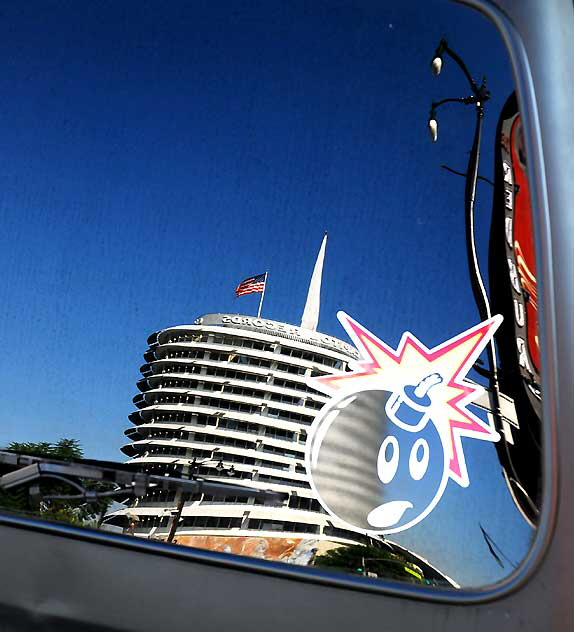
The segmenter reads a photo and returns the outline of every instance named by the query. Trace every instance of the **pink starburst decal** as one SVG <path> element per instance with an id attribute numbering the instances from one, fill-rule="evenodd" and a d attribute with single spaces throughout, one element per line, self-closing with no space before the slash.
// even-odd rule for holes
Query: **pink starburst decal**
<path id="1" fill-rule="evenodd" d="M 486 422 L 477 417 L 467 406 L 485 392 L 482 387 L 465 379 L 467 374 L 502 322 L 502 317 L 497 315 L 463 332 L 433 348 L 428 348 L 409 332 L 404 333 L 396 350 L 389 346 L 344 312 L 339 312 L 338 318 L 361 354 L 361 359 L 351 365 L 351 372 L 335 374 L 314 378 L 313 383 L 316 388 L 330 395 L 351 394 L 367 390 L 382 390 L 401 394 L 407 385 L 423 385 L 432 375 L 432 401 L 429 406 L 428 415 L 438 430 L 448 459 L 448 476 L 460 485 L 466 487 L 469 481 L 462 442 L 462 438 L 466 437 L 493 442 L 500 438 L 497 432 Z"/>

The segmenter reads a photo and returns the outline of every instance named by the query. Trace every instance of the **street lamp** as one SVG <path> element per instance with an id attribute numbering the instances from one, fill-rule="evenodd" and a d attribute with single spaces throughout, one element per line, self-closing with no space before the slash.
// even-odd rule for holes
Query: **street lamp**
<path id="1" fill-rule="evenodd" d="M 214 468 L 220 473 L 224 472 L 229 476 L 234 476 L 235 474 L 234 466 L 232 464 L 231 468 L 226 468 L 222 459 L 217 459 L 213 458 L 213 454 L 220 449 L 216 448 L 212 451 L 212 457 L 197 462 L 196 456 L 188 463 L 188 475 L 190 479 L 194 479 L 199 470 L 200 467 L 208 463 L 218 461 Z M 176 507 L 169 533 L 166 539 L 166 542 L 172 542 L 174 538 L 182 513 L 186 501 L 188 496 L 186 492 L 182 491 Z"/>
<path id="2" fill-rule="evenodd" d="M 474 215 L 483 118 L 484 118 L 484 105 L 490 97 L 484 76 L 480 85 L 475 82 L 464 62 L 449 46 L 445 39 L 441 39 L 436 49 L 430 65 L 433 74 L 438 77 L 443 67 L 443 59 L 445 55 L 451 58 L 462 71 L 472 92 L 470 96 L 462 98 L 448 98 L 432 103 L 430 113 L 428 125 L 432 140 L 436 142 L 438 135 L 438 124 L 435 110 L 446 103 L 455 102 L 474 106 L 475 112 L 475 128 L 473 142 L 470 153 L 466 173 L 465 196 L 465 233 L 467 248 L 467 258 L 472 290 L 480 316 L 483 321 L 491 318 L 492 314 L 488 297 L 480 269 L 476 248 Z M 489 384 L 493 399 L 493 413 L 498 423 L 500 419 L 499 391 L 496 350 L 493 338 L 487 346 L 487 354 L 490 367 L 489 376 Z"/>

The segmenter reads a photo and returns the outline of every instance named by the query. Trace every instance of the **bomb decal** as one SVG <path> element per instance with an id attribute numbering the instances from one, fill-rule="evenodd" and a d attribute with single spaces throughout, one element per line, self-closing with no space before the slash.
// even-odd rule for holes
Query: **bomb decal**
<path id="1" fill-rule="evenodd" d="M 502 321 L 502 316 L 495 316 L 429 350 L 411 333 L 405 331 L 395 351 L 343 312 L 338 312 L 339 319 L 360 352 L 361 359 L 351 365 L 351 371 L 308 379 L 309 385 L 330 395 L 331 399 L 322 409 L 312 425 L 307 446 L 306 463 L 311 485 L 323 507 L 332 515 L 351 527 L 374 533 L 388 534 L 406 530 L 427 517 L 440 500 L 450 479 L 464 488 L 470 484 L 462 444 L 463 437 L 493 442 L 499 439 L 498 433 L 487 423 L 472 413 L 467 406 L 485 392 L 483 388 L 464 378 Z"/>

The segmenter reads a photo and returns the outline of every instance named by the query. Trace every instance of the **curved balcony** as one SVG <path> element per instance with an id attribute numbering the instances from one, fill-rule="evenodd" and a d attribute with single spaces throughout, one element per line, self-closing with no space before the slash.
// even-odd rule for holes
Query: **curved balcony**
<path id="1" fill-rule="evenodd" d="M 124 435 L 133 440 L 133 441 L 137 441 L 143 438 L 145 438 L 146 434 L 139 431 L 141 430 L 137 427 L 130 427 L 124 431 Z"/>

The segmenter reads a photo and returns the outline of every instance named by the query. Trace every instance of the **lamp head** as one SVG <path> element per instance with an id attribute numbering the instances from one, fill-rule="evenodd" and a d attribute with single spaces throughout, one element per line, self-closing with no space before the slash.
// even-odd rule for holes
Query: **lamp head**
<path id="1" fill-rule="evenodd" d="M 443 61 L 441 56 L 437 56 L 435 57 L 434 57 L 431 63 L 431 70 L 434 76 L 438 76 L 441 73 Z"/>
<path id="2" fill-rule="evenodd" d="M 436 49 L 432 60 L 430 66 L 431 66 L 431 70 L 434 76 L 438 76 L 442 70 L 443 60 L 442 55 L 444 51 L 447 47 L 447 43 L 445 39 L 441 39 Z"/>
<path id="3" fill-rule="evenodd" d="M 431 114 L 428 123 L 428 129 L 432 142 L 437 142 L 438 136 L 438 123 L 436 119 L 434 114 Z"/>

